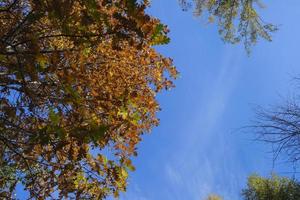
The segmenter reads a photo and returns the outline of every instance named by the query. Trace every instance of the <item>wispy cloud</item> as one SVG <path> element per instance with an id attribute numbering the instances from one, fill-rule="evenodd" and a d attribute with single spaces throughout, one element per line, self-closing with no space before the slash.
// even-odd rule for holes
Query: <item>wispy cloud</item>
<path id="1" fill-rule="evenodd" d="M 237 82 L 242 66 L 238 65 L 242 56 L 229 49 L 225 49 L 223 59 L 219 63 L 221 67 L 219 72 L 210 82 L 211 85 L 206 87 L 205 95 L 201 101 L 201 105 L 198 107 L 199 113 L 191 123 L 185 127 L 190 127 L 185 131 L 189 135 L 182 143 L 181 148 L 174 153 L 175 156 L 165 165 L 165 175 L 168 177 L 171 187 L 182 188 L 177 190 L 179 194 L 174 194 L 178 199 L 189 196 L 191 199 L 200 200 L 204 198 L 208 193 L 215 192 L 219 192 L 223 194 L 226 199 L 233 200 L 239 198 L 232 191 L 236 188 L 238 179 L 237 175 L 239 168 L 235 163 L 231 163 L 230 160 L 234 153 L 230 148 L 226 136 L 227 132 L 218 132 L 218 123 L 222 118 Z M 183 190 L 185 195 L 180 194 Z"/>

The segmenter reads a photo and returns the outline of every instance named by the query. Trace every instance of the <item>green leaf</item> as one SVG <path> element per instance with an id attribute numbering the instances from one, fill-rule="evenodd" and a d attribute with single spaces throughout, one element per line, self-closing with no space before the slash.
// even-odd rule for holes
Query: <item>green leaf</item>
<path id="1" fill-rule="evenodd" d="M 132 117 L 132 118 L 131 122 L 136 125 L 138 125 L 139 121 L 141 120 L 140 113 L 138 112 L 134 112 L 131 117 Z"/>
<path id="2" fill-rule="evenodd" d="M 58 125 L 60 120 L 60 116 L 56 113 L 55 112 L 53 108 L 50 108 L 49 111 L 49 118 L 53 125 Z"/>
<path id="3" fill-rule="evenodd" d="M 97 1 L 93 0 L 85 0 L 84 2 L 87 8 L 87 11 L 92 18 L 97 21 L 100 21 L 101 14 L 98 10 L 98 8 Z"/>
<path id="4" fill-rule="evenodd" d="M 153 39 L 159 35 L 160 33 L 161 35 L 162 30 L 163 32 L 164 26 L 164 25 L 160 23 L 155 27 L 155 28 L 154 32 L 152 36 L 152 40 Z"/>
<path id="5" fill-rule="evenodd" d="M 126 164 L 126 168 L 131 171 L 135 171 L 135 167 L 133 166 L 131 162 L 130 162 Z"/>
<path id="6" fill-rule="evenodd" d="M 106 156 L 103 156 L 103 164 L 106 166 L 108 162 L 108 160 Z"/>
<path id="7" fill-rule="evenodd" d="M 165 31 L 165 27 L 162 23 L 158 24 L 155 28 L 153 35 L 152 35 L 150 44 L 153 45 L 161 45 L 168 44 L 170 42 L 170 38 L 168 37 L 167 36 Z"/>
<path id="8" fill-rule="evenodd" d="M 118 111 L 118 115 L 122 117 L 124 119 L 126 119 L 128 116 L 128 112 L 126 108 L 124 107 L 123 107 Z"/>
<path id="9" fill-rule="evenodd" d="M 128 11 L 130 15 L 135 9 L 137 5 L 137 0 L 126 0 L 126 6 L 128 10 Z"/>
<path id="10" fill-rule="evenodd" d="M 80 94 L 74 89 L 69 85 L 65 85 L 64 89 L 66 92 L 67 93 L 73 97 L 75 101 L 72 102 L 80 103 Z"/>
<path id="11" fill-rule="evenodd" d="M 56 134 L 59 139 L 64 140 L 66 138 L 66 134 L 63 128 L 57 126 L 53 127 L 53 128 Z"/>
<path id="12" fill-rule="evenodd" d="M 46 68 L 47 60 L 44 56 L 40 55 L 39 54 L 36 58 L 36 60 L 38 65 L 41 69 L 45 69 Z"/>
<path id="13" fill-rule="evenodd" d="M 2 54 L 0 54 L 0 61 L 6 60 L 6 56 Z"/>
<path id="14" fill-rule="evenodd" d="M 127 178 L 128 177 L 128 173 L 126 169 L 125 168 L 121 168 L 121 171 L 120 169 L 122 177 Z"/>
<path id="15" fill-rule="evenodd" d="M 102 126 L 99 126 L 92 130 L 92 133 L 91 138 L 95 145 L 96 145 L 98 141 L 102 138 L 104 138 L 105 134 L 105 133 L 108 129 L 108 127 L 106 126 L 100 125 Z"/>
<path id="16" fill-rule="evenodd" d="M 87 57 L 87 55 L 88 57 L 91 51 L 91 48 L 89 47 L 85 48 L 84 47 L 83 54 L 83 55 Z"/>

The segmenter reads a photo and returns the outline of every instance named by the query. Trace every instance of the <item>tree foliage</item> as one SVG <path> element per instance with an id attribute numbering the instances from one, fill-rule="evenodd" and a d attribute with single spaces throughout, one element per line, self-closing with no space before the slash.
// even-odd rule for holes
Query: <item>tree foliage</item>
<path id="1" fill-rule="evenodd" d="M 273 174 L 270 178 L 264 178 L 257 175 L 253 175 L 248 178 L 247 188 L 242 191 L 243 199 L 248 200 L 296 200 L 300 199 L 300 183 L 297 181 L 283 177 L 279 177 L 279 176 Z"/>
<path id="2" fill-rule="evenodd" d="M 219 196 L 214 194 L 210 194 L 206 199 L 207 200 L 221 200 L 223 199 Z"/>
<path id="3" fill-rule="evenodd" d="M 268 42 L 272 40 L 271 36 L 272 32 L 276 31 L 277 27 L 270 23 L 267 23 L 262 20 L 256 8 L 262 8 L 264 7 L 260 0 L 193 0 L 192 2 L 189 0 L 179 0 L 184 10 L 194 4 L 194 13 L 197 17 L 202 15 L 207 16 L 208 20 L 211 22 L 217 21 L 219 28 L 219 33 L 225 42 L 236 43 L 242 41 L 244 44 L 247 51 L 249 52 L 252 45 L 256 43 L 259 38 L 266 39 Z"/>
<path id="4" fill-rule="evenodd" d="M 173 86 L 171 79 L 176 77 L 177 72 L 169 58 L 165 58 L 154 50 L 152 46 L 168 43 L 167 28 L 157 19 L 144 13 L 149 1 L 117 0 L 0 0 L 0 166 L 0 198 L 12 198 L 17 182 L 21 182 L 29 192 L 31 198 L 41 199 L 50 198 L 56 190 L 60 198 L 101 199 L 112 193 L 116 196 L 126 189 L 128 170 L 134 170 L 130 159 L 132 155 L 136 155 L 136 145 L 141 139 L 141 134 L 148 131 L 159 122 L 155 113 L 160 109 L 156 99 L 156 94 L 163 89 L 167 89 Z"/>

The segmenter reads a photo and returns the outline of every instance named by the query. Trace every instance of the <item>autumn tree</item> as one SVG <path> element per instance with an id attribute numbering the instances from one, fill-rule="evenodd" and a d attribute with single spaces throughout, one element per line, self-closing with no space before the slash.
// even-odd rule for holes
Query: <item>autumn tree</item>
<path id="1" fill-rule="evenodd" d="M 265 22 L 260 16 L 257 10 L 259 8 L 263 8 L 264 6 L 260 0 L 192 0 L 179 0 L 180 3 L 184 10 L 190 7 L 194 7 L 194 12 L 195 16 L 202 16 L 207 17 L 209 22 L 214 22 L 215 20 L 219 27 L 219 33 L 225 42 L 228 42 L 234 44 L 239 42 L 243 42 L 247 51 L 249 52 L 252 45 L 256 43 L 259 38 L 262 38 L 268 41 L 272 40 L 271 36 L 273 32 L 277 30 L 277 27 L 270 23 Z"/>
<path id="2" fill-rule="evenodd" d="M 118 196 L 119 192 L 125 190 L 128 171 L 134 169 L 130 159 L 132 155 L 136 155 L 136 145 L 141 139 L 141 135 L 159 123 L 155 113 L 160 109 L 156 97 L 156 93 L 173 86 L 171 79 L 176 77 L 177 73 L 170 59 L 164 57 L 155 51 L 152 46 L 169 42 L 167 35 L 168 30 L 159 20 L 144 13 L 149 1 L 119 0 L 0 0 L 0 159 L 0 199 L 11 198 L 18 182 L 21 182 L 32 198 L 39 199 L 51 198 L 55 192 L 60 198 L 81 199 L 101 199 L 111 194 Z"/>
<path id="3" fill-rule="evenodd" d="M 283 177 L 280 177 L 274 174 L 269 178 L 264 178 L 260 176 L 256 175 L 249 176 L 247 184 L 247 188 L 246 188 L 242 191 L 242 195 L 244 200 L 296 200 L 300 199 L 300 184 L 298 181 L 291 179 Z"/>
<path id="4" fill-rule="evenodd" d="M 132 155 L 136 155 L 136 146 L 142 134 L 149 131 L 159 123 L 155 113 L 160 109 L 155 95 L 163 89 L 167 89 L 173 86 L 171 80 L 176 77 L 177 72 L 169 58 L 165 58 L 154 50 L 152 46 L 168 43 L 167 28 L 157 19 L 146 14 L 145 10 L 149 4 L 148 0 L 141 1 L 131 0 L 0 0 L 0 7 L 0 165 L 0 198 L 11 198 L 17 183 L 21 182 L 30 193 L 30 197 L 39 199 L 50 198 L 53 193 L 59 193 L 59 198 L 100 199 L 112 194 L 118 197 L 119 191 L 125 191 L 128 171 L 134 169 L 130 159 Z M 274 26 L 262 22 L 254 10 L 254 6 L 258 1 L 203 1 L 196 1 L 196 14 L 200 15 L 203 9 L 219 20 L 220 32 L 224 40 L 234 43 L 243 40 L 246 46 L 256 42 L 258 36 L 270 40 L 270 32 L 276 30 Z M 238 15 L 241 19 L 237 30 L 234 25 Z"/>
<path id="5" fill-rule="evenodd" d="M 223 199 L 219 196 L 214 194 L 210 194 L 205 200 L 221 200 Z"/>

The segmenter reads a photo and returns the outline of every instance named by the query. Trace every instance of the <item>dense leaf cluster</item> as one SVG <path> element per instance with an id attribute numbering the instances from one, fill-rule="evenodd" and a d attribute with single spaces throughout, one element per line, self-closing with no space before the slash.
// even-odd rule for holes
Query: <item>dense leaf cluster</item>
<path id="1" fill-rule="evenodd" d="M 273 174 L 270 178 L 264 178 L 260 176 L 256 175 L 253 175 L 248 178 L 247 188 L 242 191 L 243 199 L 248 200 L 296 200 L 300 199 L 300 184 L 299 182 L 295 180 L 277 176 Z"/>
<path id="2" fill-rule="evenodd" d="M 170 59 L 164 57 L 155 51 L 151 46 L 168 42 L 167 29 L 160 21 L 146 14 L 147 1 L 116 0 L 3 0 L 0 3 L 0 148 L 0 198 L 12 198 L 17 183 L 21 182 L 32 198 L 42 199 L 51 198 L 53 194 L 58 194 L 59 198 L 100 199 L 112 193 L 116 196 L 126 189 L 128 170 L 134 170 L 130 157 L 136 154 L 136 145 L 140 140 L 142 134 L 158 124 L 156 113 L 159 109 L 155 93 L 173 86 L 171 79 L 176 77 L 177 73 Z"/>

